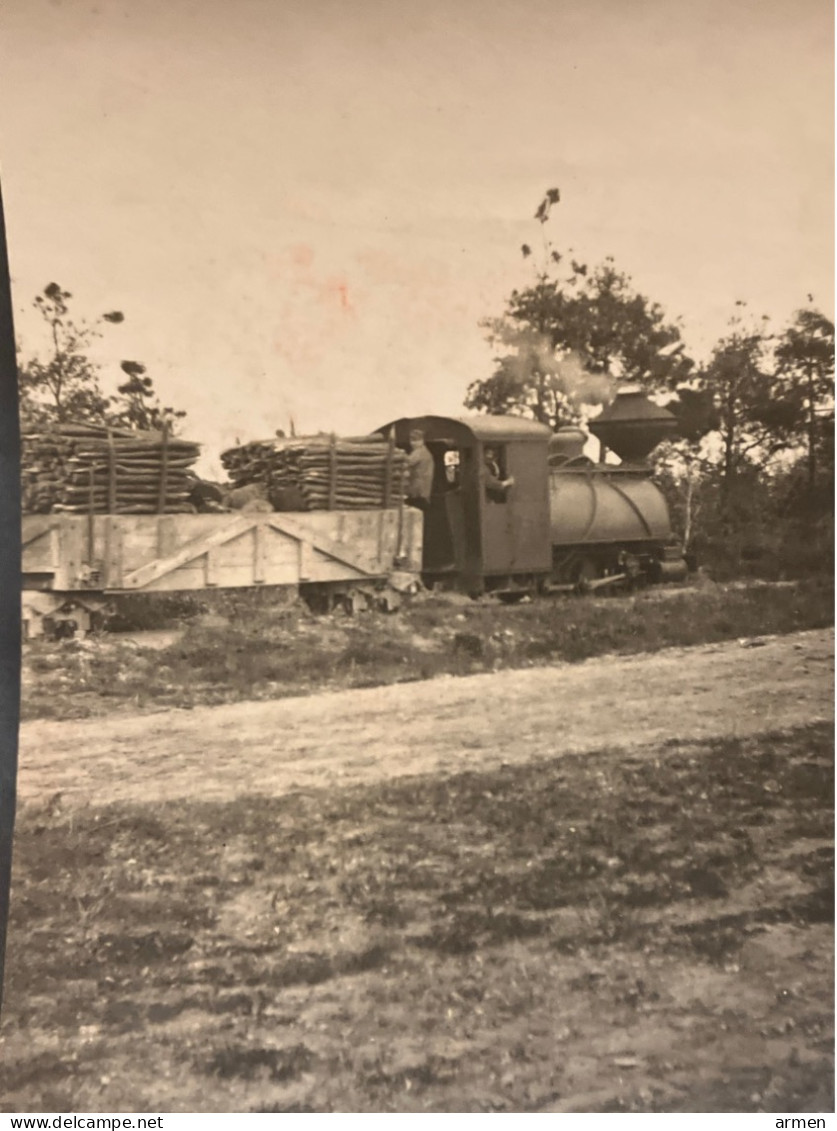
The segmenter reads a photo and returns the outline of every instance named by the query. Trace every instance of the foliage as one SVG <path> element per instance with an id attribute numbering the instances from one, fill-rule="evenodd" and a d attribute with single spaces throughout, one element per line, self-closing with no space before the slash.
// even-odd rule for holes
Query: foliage
<path id="1" fill-rule="evenodd" d="M 568 274 L 560 267 L 566 257 L 543 238 L 543 260 L 533 285 L 512 292 L 502 316 L 482 322 L 491 343 L 502 350 L 491 377 L 473 382 L 466 393 L 466 407 L 493 413 L 526 414 L 554 428 L 579 420 L 583 405 L 601 404 L 612 398 L 615 379 L 640 383 L 650 390 L 675 387 L 684 381 L 692 369 L 692 361 L 684 354 L 678 326 L 666 321 L 662 308 L 635 290 L 629 276 L 617 270 L 612 257 L 592 269 L 586 264 L 570 257 Z M 557 189 L 549 190 L 535 215 L 543 228 L 560 197 Z M 526 243 L 521 249 L 525 259 L 534 254 Z"/>
<path id="2" fill-rule="evenodd" d="M 716 344 L 708 364 L 699 377 L 701 387 L 712 395 L 718 414 L 718 432 L 721 444 L 722 494 L 729 501 L 736 479 L 748 463 L 765 469 L 777 453 L 792 447 L 797 431 L 798 411 L 794 399 L 788 396 L 777 378 L 770 354 L 770 339 L 765 330 L 746 325 L 739 315 L 731 321 L 729 333 Z"/>
<path id="3" fill-rule="evenodd" d="M 833 486 L 834 370 L 834 324 L 815 308 L 798 310 L 794 321 L 782 334 L 775 352 L 779 379 L 784 398 L 796 410 L 795 426 L 806 448 L 807 487 L 809 496 L 813 496 L 817 490 L 818 467 L 823 471 L 829 491 Z"/>
<path id="4" fill-rule="evenodd" d="M 801 504 L 806 495 L 804 467 L 797 464 L 767 474 L 751 462 L 739 469 L 732 492 L 724 493 L 722 464 L 706 458 L 696 460 L 685 472 L 670 453 L 660 450 L 654 478 L 667 497 L 674 529 L 685 545 L 687 559 L 718 581 L 747 576 L 775 580 L 786 580 L 834 572 L 834 529 L 830 508 L 815 514 Z"/>
<path id="5" fill-rule="evenodd" d="M 166 427 L 170 431 L 174 431 L 175 422 L 185 417 L 186 413 L 161 404 L 156 395 L 151 377 L 147 376 L 145 366 L 135 361 L 121 361 L 121 368 L 128 379 L 117 387 L 118 397 L 111 398 L 114 408 L 111 417 L 114 424 L 129 428 L 150 431 L 159 431 Z"/>
<path id="6" fill-rule="evenodd" d="M 688 558 L 694 530 L 705 501 L 706 474 L 712 467 L 711 441 L 706 440 L 719 426 L 720 418 L 712 393 L 705 389 L 683 386 L 677 390 L 677 396 L 665 405 L 677 420 L 676 438 L 667 440 L 656 447 L 650 458 L 657 478 L 668 498 L 675 525 L 681 536 Z"/>
<path id="7" fill-rule="evenodd" d="M 717 528 L 713 536 L 727 544 L 731 560 L 740 560 L 748 544 L 765 540 L 754 530 L 754 514 L 772 517 L 775 535 L 768 539 L 776 547 L 786 510 L 798 518 L 802 510 L 824 514 L 830 511 L 833 482 L 833 325 L 815 310 L 802 311 L 778 339 L 761 326 L 748 323 L 741 308 L 731 320 L 729 331 L 716 345 L 708 363 L 668 406 L 678 418 L 680 439 L 655 453 L 656 470 L 666 479 L 675 509 L 682 510 L 682 529 L 687 542 L 705 521 Z M 821 544 L 819 528 L 801 534 L 804 544 Z M 802 449 L 807 470 L 804 481 L 796 469 Z M 823 469 L 821 489 L 816 485 L 818 456 Z M 695 507 L 704 511 L 696 527 Z"/>
<path id="8" fill-rule="evenodd" d="M 681 530 L 688 546 L 695 529 L 696 511 L 710 506 L 729 537 L 751 527 L 751 481 L 756 474 L 770 493 L 771 480 L 789 468 L 804 428 L 806 405 L 803 388 L 788 359 L 791 350 L 786 336 L 777 350 L 764 320 L 761 326 L 748 323 L 742 308 L 731 319 L 728 333 L 717 342 L 707 363 L 694 377 L 689 385 L 680 387 L 668 407 L 678 419 L 678 439 L 659 448 L 653 458 L 656 472 L 664 478 L 674 508 L 682 512 Z M 806 355 L 799 348 L 793 356 Z"/>
<path id="9" fill-rule="evenodd" d="M 102 392 L 98 367 L 89 354 L 95 340 L 102 336 L 102 323 L 121 324 L 125 315 L 116 310 L 105 313 L 94 323 L 75 319 L 70 310 L 71 293 L 52 281 L 35 299 L 33 304 L 48 328 L 50 350 L 46 357 L 34 356 L 19 362 L 20 403 L 21 422 L 24 431 L 44 428 L 52 424 L 73 421 L 107 426 L 154 430 L 160 429 L 165 421 L 171 430 L 173 422 L 185 416 L 184 412 L 162 407 L 156 397 L 151 378 L 147 377 L 144 365 L 131 361 L 122 362 L 122 369 L 128 380 L 118 386 L 117 395 L 109 397 Z"/>
<path id="10" fill-rule="evenodd" d="M 52 423 L 79 420 L 94 423 L 106 423 L 109 404 L 100 387 L 96 368 L 88 355 L 93 340 L 100 335 L 99 325 L 76 321 L 71 315 L 68 305 L 72 295 L 53 281 L 34 299 L 34 305 L 47 325 L 52 347 L 50 355 L 45 359 L 33 357 L 19 365 L 21 419 L 24 430 Z M 115 311 L 103 317 L 112 324 L 124 320 L 121 312 Z"/>
<path id="11" fill-rule="evenodd" d="M 706 435 L 720 427 L 720 415 L 712 393 L 709 389 L 684 386 L 678 388 L 676 397 L 664 406 L 674 415 L 677 421 L 677 435 L 681 441 L 691 445 L 700 445 Z"/>

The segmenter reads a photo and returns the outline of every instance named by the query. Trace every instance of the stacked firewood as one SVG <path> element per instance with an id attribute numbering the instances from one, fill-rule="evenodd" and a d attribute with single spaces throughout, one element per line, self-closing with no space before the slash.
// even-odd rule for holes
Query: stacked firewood
<path id="1" fill-rule="evenodd" d="M 252 442 L 224 452 L 222 462 L 236 488 L 258 483 L 264 485 L 273 508 L 282 511 L 380 508 L 395 505 L 403 500 L 406 481 L 406 455 L 390 441 L 379 435 L 342 438 L 321 436 Z"/>
<path id="2" fill-rule="evenodd" d="M 164 433 L 111 429 L 94 425 L 63 423 L 43 431 L 26 433 L 22 438 L 22 468 L 23 510 L 27 513 L 107 513 L 116 514 L 189 513 L 195 509 L 188 500 L 193 481 L 190 471 L 199 454 L 199 445 Z"/>

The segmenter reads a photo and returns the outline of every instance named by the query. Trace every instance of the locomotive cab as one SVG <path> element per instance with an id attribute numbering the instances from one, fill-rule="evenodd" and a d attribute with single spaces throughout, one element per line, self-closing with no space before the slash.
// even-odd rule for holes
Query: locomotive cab
<path id="1" fill-rule="evenodd" d="M 415 429 L 421 430 L 434 462 L 432 490 L 424 519 L 422 576 L 426 584 L 458 588 L 475 595 L 483 592 L 522 593 L 534 589 L 551 574 L 552 557 L 549 536 L 549 490 L 547 453 L 550 431 L 545 425 L 514 417 L 475 416 L 454 418 L 425 416 L 401 419 L 377 430 L 387 436 L 394 429 L 396 445 L 409 451 L 409 433 Z"/>

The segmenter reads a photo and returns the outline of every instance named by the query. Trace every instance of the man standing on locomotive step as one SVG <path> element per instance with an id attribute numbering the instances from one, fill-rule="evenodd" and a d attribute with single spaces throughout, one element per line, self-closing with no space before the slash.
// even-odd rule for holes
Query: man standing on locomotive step
<path id="1" fill-rule="evenodd" d="M 406 503 L 424 512 L 428 511 L 432 488 L 434 472 L 434 463 L 432 455 L 425 444 L 423 430 L 415 428 L 411 430 L 409 435 L 410 451 L 407 457 L 407 467 L 408 479 Z"/>

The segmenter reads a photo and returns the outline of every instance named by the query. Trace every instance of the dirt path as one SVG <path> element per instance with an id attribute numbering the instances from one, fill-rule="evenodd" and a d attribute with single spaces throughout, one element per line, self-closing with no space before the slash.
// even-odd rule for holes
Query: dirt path
<path id="1" fill-rule="evenodd" d="M 368 782 L 387 777 L 491 767 L 610 747 L 637 748 L 676 739 L 743 735 L 831 719 L 833 702 L 833 631 L 828 629 L 766 639 L 749 648 L 736 641 L 625 657 L 604 657 L 583 663 L 326 694 L 303 698 L 100 719 L 26 722 L 21 728 L 19 791 L 22 802 L 44 800 L 60 790 L 64 803 L 161 800 L 179 798 L 222 800 L 249 793 L 276 795 L 292 790 Z"/>

